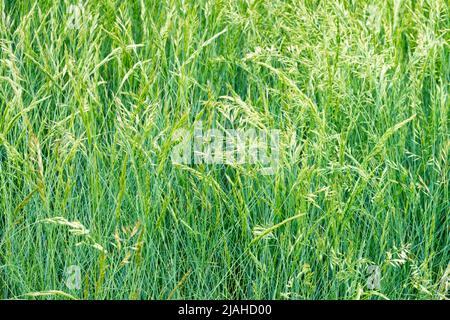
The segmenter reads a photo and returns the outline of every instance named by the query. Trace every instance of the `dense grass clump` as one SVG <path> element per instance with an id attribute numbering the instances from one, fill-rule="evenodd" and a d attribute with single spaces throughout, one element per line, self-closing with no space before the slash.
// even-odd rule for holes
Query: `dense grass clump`
<path id="1" fill-rule="evenodd" d="M 449 208 L 449 149 L 450 9 L 446 0 L 302 0 L 119 0 L 60 1 L 52 0 L 0 1 L 0 298 L 165 299 L 442 299 L 448 297 L 450 269 Z M 170 160 L 178 128 L 191 131 L 200 120 L 204 129 L 279 130 L 279 164 L 272 174 L 262 174 L 260 163 L 178 164 Z M 379 270 L 380 283 L 370 282 L 370 270 Z M 78 279 L 70 271 L 74 265 L 81 273 Z"/>

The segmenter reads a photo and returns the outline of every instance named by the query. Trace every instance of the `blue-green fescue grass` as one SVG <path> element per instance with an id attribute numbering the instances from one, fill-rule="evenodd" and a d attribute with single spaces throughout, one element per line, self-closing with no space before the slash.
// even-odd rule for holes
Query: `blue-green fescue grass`
<path id="1" fill-rule="evenodd" d="M 74 27 L 70 6 L 79 2 L 48 0 L 0 1 L 0 298 L 159 299 L 441 299 L 448 297 L 449 257 L 449 88 L 450 66 L 449 44 L 450 10 L 446 0 L 374 0 L 370 1 L 268 0 L 86 0 Z M 258 165 L 175 165 L 171 160 L 175 129 L 188 128 L 201 119 L 204 128 L 280 130 L 280 164 L 274 175 L 263 175 Z M 68 266 L 81 267 L 80 289 L 66 286 Z M 368 286 L 368 267 L 379 266 L 382 278 L 379 286 Z"/>

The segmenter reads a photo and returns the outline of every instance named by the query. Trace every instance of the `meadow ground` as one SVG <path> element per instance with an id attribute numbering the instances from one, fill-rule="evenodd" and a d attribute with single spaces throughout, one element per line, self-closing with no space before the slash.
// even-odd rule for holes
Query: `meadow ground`
<path id="1" fill-rule="evenodd" d="M 447 0 L 326 0 L 119 0 L 59 1 L 53 0 L 0 0 L 0 298 L 163 299 L 442 299 L 448 296 L 450 268 L 449 209 L 449 146 L 450 10 Z M 264 173 L 264 160 L 236 162 L 173 161 L 173 151 L 181 138 L 194 139 L 195 124 L 201 122 L 203 130 L 215 129 L 226 134 L 234 129 L 278 133 L 275 167 Z"/>

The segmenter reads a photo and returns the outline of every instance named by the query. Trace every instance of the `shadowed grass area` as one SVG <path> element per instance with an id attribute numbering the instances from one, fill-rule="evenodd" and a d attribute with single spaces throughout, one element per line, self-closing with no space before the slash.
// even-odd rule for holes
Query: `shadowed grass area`
<path id="1" fill-rule="evenodd" d="M 436 299 L 449 298 L 449 149 L 450 9 L 446 0 L 331 1 L 307 0 L 168 0 L 0 1 L 0 298 L 157 299 Z M 200 120 L 204 129 L 279 130 L 279 163 L 272 175 L 263 174 L 261 163 L 175 165 L 171 157 L 177 130 L 183 128 L 191 131 Z M 377 266 L 381 277 L 380 284 L 369 285 L 371 266 Z M 75 287 L 69 284 L 73 277 L 71 265 L 80 269 Z"/>

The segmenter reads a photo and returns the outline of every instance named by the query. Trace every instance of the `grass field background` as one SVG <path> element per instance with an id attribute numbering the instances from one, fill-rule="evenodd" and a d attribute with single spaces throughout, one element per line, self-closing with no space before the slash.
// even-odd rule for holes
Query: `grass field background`
<path id="1" fill-rule="evenodd" d="M 0 1 L 0 298 L 168 299 L 442 299 L 449 296 L 449 150 L 450 8 L 446 0 L 329 1 L 307 0 L 168 0 Z M 260 165 L 175 165 L 171 160 L 175 131 L 180 128 L 191 128 L 197 120 L 206 128 L 280 130 L 280 163 L 273 175 L 261 174 Z M 67 269 L 76 265 L 81 272 L 81 283 L 75 288 L 67 286 Z M 373 266 L 380 268 L 380 285 L 367 284 Z"/>

